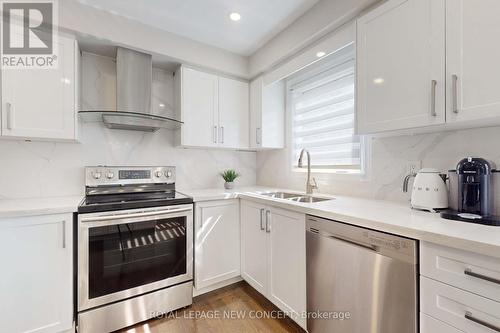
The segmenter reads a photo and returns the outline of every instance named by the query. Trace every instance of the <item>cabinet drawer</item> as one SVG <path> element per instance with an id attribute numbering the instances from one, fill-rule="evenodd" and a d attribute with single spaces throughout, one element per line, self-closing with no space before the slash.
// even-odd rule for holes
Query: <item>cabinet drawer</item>
<path id="1" fill-rule="evenodd" d="M 437 333 L 435 332 L 444 333 L 463 333 L 463 332 L 443 322 L 423 313 L 420 313 L 420 333 Z"/>
<path id="2" fill-rule="evenodd" d="M 500 303 L 450 286 L 434 280 L 425 277 L 421 277 L 420 281 L 421 285 L 421 300 L 420 304 L 422 312 L 446 323 L 465 333 L 485 333 L 500 332 Z"/>
<path id="3" fill-rule="evenodd" d="M 464 251 L 441 246 L 430 243 L 422 243 L 420 253 L 420 271 L 421 275 L 428 277 L 500 302 L 500 259 L 485 256 Z"/>

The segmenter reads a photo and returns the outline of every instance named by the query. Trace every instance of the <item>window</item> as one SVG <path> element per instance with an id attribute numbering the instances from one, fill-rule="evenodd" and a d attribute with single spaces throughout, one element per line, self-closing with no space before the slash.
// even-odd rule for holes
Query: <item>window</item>
<path id="1" fill-rule="evenodd" d="M 363 172 L 363 140 L 355 134 L 355 103 L 354 99 L 355 79 L 355 57 L 354 44 L 334 53 L 313 69 L 308 69 L 306 73 L 301 73 L 289 81 L 289 97 L 291 113 L 292 139 L 292 150 L 293 166 L 296 168 L 301 149 L 305 148 L 310 152 L 313 170 L 319 172 L 358 174 Z"/>

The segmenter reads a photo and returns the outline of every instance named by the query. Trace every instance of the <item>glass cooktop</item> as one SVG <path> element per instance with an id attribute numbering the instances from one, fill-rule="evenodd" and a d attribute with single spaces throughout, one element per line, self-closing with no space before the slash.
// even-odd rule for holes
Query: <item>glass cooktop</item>
<path id="1" fill-rule="evenodd" d="M 118 210 L 164 206 L 193 203 L 192 198 L 174 190 L 164 190 L 166 191 L 148 192 L 120 193 L 108 194 L 87 195 L 83 200 L 78 208 L 78 213 L 86 213 L 107 211 Z"/>

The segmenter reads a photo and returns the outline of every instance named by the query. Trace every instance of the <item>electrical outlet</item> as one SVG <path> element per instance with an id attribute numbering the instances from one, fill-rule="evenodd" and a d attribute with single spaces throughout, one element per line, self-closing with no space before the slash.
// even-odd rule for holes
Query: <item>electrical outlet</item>
<path id="1" fill-rule="evenodd" d="M 409 174 L 416 174 L 421 168 L 421 161 L 419 160 L 415 160 L 417 161 L 411 161 L 407 162 L 406 167 L 406 173 Z"/>

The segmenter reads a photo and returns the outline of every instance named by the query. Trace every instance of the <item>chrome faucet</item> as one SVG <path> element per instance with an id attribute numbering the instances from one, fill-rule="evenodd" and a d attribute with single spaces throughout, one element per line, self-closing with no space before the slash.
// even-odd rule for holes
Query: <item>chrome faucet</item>
<path id="1" fill-rule="evenodd" d="M 307 173 L 306 190 L 306 194 L 312 194 L 314 189 L 318 189 L 318 186 L 314 177 L 311 180 L 311 159 L 309 151 L 305 149 L 302 149 L 298 160 L 298 167 L 301 168 L 303 167 L 303 156 L 305 151 L 307 155 L 308 164 L 307 165 Z"/>

